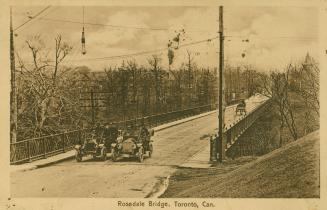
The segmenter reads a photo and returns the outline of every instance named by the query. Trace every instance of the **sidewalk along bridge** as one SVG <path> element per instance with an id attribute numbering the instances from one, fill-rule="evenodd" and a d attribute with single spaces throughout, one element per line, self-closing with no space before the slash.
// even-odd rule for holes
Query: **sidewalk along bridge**
<path id="1" fill-rule="evenodd" d="M 52 156 L 72 150 L 75 145 L 79 142 L 83 141 L 87 135 L 94 128 L 84 128 L 86 129 L 81 129 L 69 131 L 52 135 L 38 137 L 24 140 L 13 143 L 10 144 L 10 163 L 13 164 L 28 162 Z M 185 118 L 214 110 L 216 110 L 217 104 L 210 104 L 208 105 L 198 106 L 192 108 L 169 112 L 160 114 L 137 118 L 132 119 L 124 121 L 115 122 L 111 122 L 111 124 L 120 128 L 133 124 L 140 124 L 143 122 L 151 127 L 153 127 Z"/>
<path id="2" fill-rule="evenodd" d="M 210 141 L 210 161 L 216 161 L 218 155 L 220 151 L 224 160 L 225 158 L 225 153 L 254 122 L 259 118 L 270 105 L 271 101 L 269 98 L 260 94 L 255 94 L 257 95 L 251 97 L 245 101 L 246 105 L 246 113 L 242 115 L 236 115 L 236 105 L 226 107 L 225 112 L 225 123 L 223 133 L 223 149 L 220 148 L 219 139 L 218 135 L 211 136 Z"/>

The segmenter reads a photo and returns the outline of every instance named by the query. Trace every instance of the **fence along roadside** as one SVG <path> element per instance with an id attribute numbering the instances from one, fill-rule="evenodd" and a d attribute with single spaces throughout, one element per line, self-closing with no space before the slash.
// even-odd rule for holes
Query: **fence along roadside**
<path id="1" fill-rule="evenodd" d="M 10 143 L 10 164 L 14 164 L 26 162 L 44 158 L 62 153 L 72 149 L 75 144 L 83 140 L 86 134 L 92 130 L 92 128 L 87 128 L 85 129 L 80 129 L 52 135 L 28 139 L 14 143 Z M 128 120 L 126 121 L 112 122 L 112 124 L 118 127 L 123 127 L 133 123 L 139 123 L 144 120 L 148 125 L 152 127 L 180 119 L 199 114 L 216 109 L 216 104 L 210 104 L 187 109 L 154 115 Z"/>

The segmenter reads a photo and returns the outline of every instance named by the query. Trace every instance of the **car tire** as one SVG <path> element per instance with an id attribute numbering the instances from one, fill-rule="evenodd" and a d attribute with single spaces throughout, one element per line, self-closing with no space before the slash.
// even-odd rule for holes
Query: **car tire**
<path id="1" fill-rule="evenodd" d="M 101 159 L 102 161 L 106 161 L 107 159 L 107 152 L 106 148 L 102 148 L 101 151 Z"/>
<path id="2" fill-rule="evenodd" d="M 77 162 L 81 162 L 82 160 L 82 154 L 81 156 L 80 152 L 76 151 L 75 154 L 75 158 Z"/>
<path id="3" fill-rule="evenodd" d="M 116 162 L 117 160 L 117 154 L 114 148 L 112 148 L 111 151 L 111 158 L 113 162 Z"/>
<path id="4" fill-rule="evenodd" d="M 144 158 L 143 148 L 141 147 L 140 146 L 138 153 L 138 158 L 139 162 L 143 162 Z"/>
<path id="5" fill-rule="evenodd" d="M 151 157 L 153 152 L 153 147 L 151 143 L 149 146 L 149 151 L 148 156 Z"/>

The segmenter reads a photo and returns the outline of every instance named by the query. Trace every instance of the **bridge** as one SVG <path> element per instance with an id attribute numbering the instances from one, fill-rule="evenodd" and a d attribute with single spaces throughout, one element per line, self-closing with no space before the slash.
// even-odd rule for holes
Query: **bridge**
<path id="1" fill-rule="evenodd" d="M 246 100 L 246 114 L 238 115 L 235 113 L 236 105 L 230 106 L 225 109 L 225 123 L 223 131 L 223 139 L 222 137 L 223 142 L 222 144 L 224 148 L 223 150 L 220 149 L 219 136 L 215 134 L 214 137 L 211 137 L 210 152 L 210 160 L 216 160 L 219 152 L 222 152 L 222 158 L 225 159 L 225 155 L 227 151 L 239 138 L 243 134 L 261 115 L 270 104 L 270 98 L 264 96 L 259 94 Z"/>
<path id="2" fill-rule="evenodd" d="M 215 133 L 218 126 L 217 112 L 214 105 L 209 105 L 181 111 L 148 117 L 147 121 L 156 131 L 154 138 L 154 152 L 152 158 L 146 158 L 143 163 L 139 163 L 134 160 L 124 160 L 116 162 L 109 160 L 103 162 L 94 160 L 90 158 L 82 162 L 77 162 L 71 159 L 33 170 L 11 172 L 11 192 L 14 197 L 34 196 L 41 197 L 147 197 L 160 190 L 160 183 L 173 173 L 177 167 L 182 165 L 193 156 L 208 147 L 208 137 Z M 50 160 L 59 154 L 70 150 L 76 141 L 84 136 L 88 129 L 65 132 L 57 135 L 26 140 L 11 145 L 11 163 L 17 163 L 28 160 L 37 162 L 45 158 Z M 235 115 L 236 105 L 226 107 L 225 113 L 224 146 L 226 152 L 264 111 L 269 105 L 270 99 L 261 95 L 255 95 L 246 100 L 246 115 Z M 121 126 L 128 122 L 115 122 Z M 36 182 L 31 182 L 26 180 L 39 180 Z M 206 159 L 209 163 L 209 153 Z"/>

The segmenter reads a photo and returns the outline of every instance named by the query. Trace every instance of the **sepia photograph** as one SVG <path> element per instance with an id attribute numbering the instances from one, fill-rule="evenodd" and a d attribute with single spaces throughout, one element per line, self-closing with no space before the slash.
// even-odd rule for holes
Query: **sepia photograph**
<path id="1" fill-rule="evenodd" d="M 222 198 L 308 198 L 319 199 L 321 195 L 320 140 L 320 77 L 321 61 L 319 7 L 210 5 L 159 6 L 71 5 L 24 5 L 8 5 L 7 25 L 3 34 L 8 34 L 8 73 L 10 84 L 10 129 L 8 137 L 9 165 L 9 181 L 10 199 L 35 198 L 114 198 L 116 208 L 179 208 L 188 209 L 201 208 L 218 209 L 217 204 L 209 199 Z"/>

